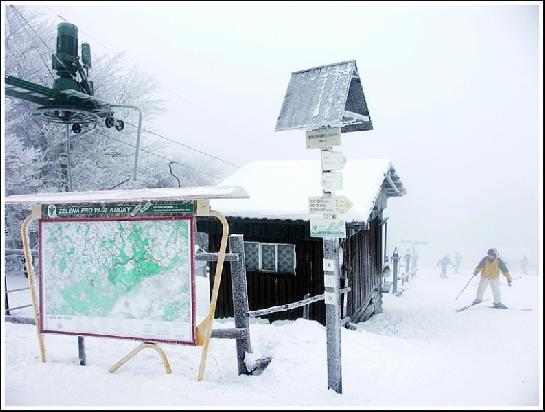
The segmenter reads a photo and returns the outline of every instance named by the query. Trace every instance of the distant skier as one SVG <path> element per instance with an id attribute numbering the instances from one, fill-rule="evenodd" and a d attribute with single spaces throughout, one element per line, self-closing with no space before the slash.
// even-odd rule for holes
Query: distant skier
<path id="1" fill-rule="evenodd" d="M 448 254 L 447 254 L 441 258 L 437 263 L 437 266 L 441 265 L 441 271 L 440 278 L 442 279 L 446 279 L 447 277 L 447 266 L 450 265 L 454 267 L 455 267 L 454 263 L 453 263 Z"/>
<path id="2" fill-rule="evenodd" d="M 477 296 L 473 303 L 476 304 L 482 302 L 483 295 L 489 283 L 492 290 L 494 301 L 494 308 L 503 309 L 507 309 L 507 306 L 501 303 L 501 295 L 499 285 L 499 275 L 500 271 L 507 279 L 509 287 L 512 285 L 512 279 L 508 269 L 503 260 L 498 257 L 495 249 L 488 249 L 486 257 L 483 257 L 475 269 L 472 275 L 477 276 L 480 271 L 481 277 L 477 292 Z"/>
<path id="3" fill-rule="evenodd" d="M 521 260 L 521 273 L 525 275 L 529 274 L 528 273 L 528 259 L 524 253 L 523 256 Z"/>
<path id="4" fill-rule="evenodd" d="M 459 273 L 459 270 L 462 258 L 461 257 L 457 251 L 454 260 L 454 265 L 455 263 L 454 269 L 454 273 Z"/>

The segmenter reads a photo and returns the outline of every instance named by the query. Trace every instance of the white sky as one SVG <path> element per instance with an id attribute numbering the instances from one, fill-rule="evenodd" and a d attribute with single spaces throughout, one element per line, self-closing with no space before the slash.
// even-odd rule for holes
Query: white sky
<path id="1" fill-rule="evenodd" d="M 157 77 L 163 88 L 157 95 L 167 100 L 168 112 L 154 126 L 159 133 L 238 164 L 264 159 L 319 159 L 319 151 L 305 149 L 304 131 L 274 132 L 274 128 L 291 72 L 355 58 L 375 130 L 366 132 L 344 134 L 341 148 L 347 158 L 390 158 L 408 191 L 407 196 L 389 200 L 389 244 L 403 246 L 401 239 L 417 239 L 432 242 L 420 250 L 420 257 L 434 264 L 444 253 L 462 253 L 464 264 L 473 265 L 492 246 L 514 263 L 524 253 L 537 264 L 542 212 L 542 115 L 542 42 L 542 8 L 535 3 L 519 4 L 380 4 L 311 2 L 299 3 L 64 3 L 46 2 L 31 6 L 43 12 L 58 24 L 58 14 L 79 27 L 79 41 L 89 41 L 94 56 L 125 50 L 125 62 Z"/>

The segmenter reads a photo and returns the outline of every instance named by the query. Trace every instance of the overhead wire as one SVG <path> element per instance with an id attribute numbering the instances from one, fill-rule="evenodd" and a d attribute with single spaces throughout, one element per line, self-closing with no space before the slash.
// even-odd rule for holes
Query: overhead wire
<path id="1" fill-rule="evenodd" d="M 221 179 L 221 176 L 214 175 L 204 172 L 201 170 L 194 167 L 188 166 L 173 160 L 169 158 L 154 152 L 141 148 L 139 149 L 146 153 L 150 154 L 167 161 L 170 163 L 176 163 L 185 168 L 191 169 L 201 174 L 217 179 Z M 101 132 L 97 130 L 96 133 L 105 137 L 132 147 L 136 148 L 136 145 L 117 139 L 105 133 Z"/>
<path id="2" fill-rule="evenodd" d="M 158 137 L 186 148 L 188 149 L 209 157 L 234 167 L 239 168 L 240 166 L 231 162 L 227 161 L 223 159 L 187 145 L 178 141 L 164 136 L 156 132 L 148 130 L 144 128 L 141 128 L 141 131 L 147 132 L 147 133 Z M 129 124 L 130 126 L 137 127 L 137 126 L 127 121 L 124 121 L 125 124 Z"/>

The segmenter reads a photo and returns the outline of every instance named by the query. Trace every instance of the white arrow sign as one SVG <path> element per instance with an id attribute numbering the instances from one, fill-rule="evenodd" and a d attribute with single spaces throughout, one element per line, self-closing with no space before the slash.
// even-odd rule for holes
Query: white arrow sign
<path id="1" fill-rule="evenodd" d="M 341 145 L 341 127 L 336 127 L 334 128 L 327 128 L 314 130 L 310 131 L 306 131 L 306 149 L 320 148 L 320 149 L 338 145 Z"/>
<path id="2" fill-rule="evenodd" d="M 324 191 L 328 192 L 332 192 L 338 190 L 343 190 L 343 176 L 342 172 L 328 172 L 322 174 L 322 187 Z"/>
<path id="3" fill-rule="evenodd" d="M 321 150 L 321 156 L 322 170 L 342 170 L 344 167 L 347 160 L 342 152 L 331 151 L 327 150 Z"/>
<path id="4" fill-rule="evenodd" d="M 343 215 L 351 209 L 353 205 L 351 201 L 345 196 L 341 195 L 342 196 L 315 197 L 309 197 L 309 210 L 311 214 L 315 214 L 334 213 Z"/>

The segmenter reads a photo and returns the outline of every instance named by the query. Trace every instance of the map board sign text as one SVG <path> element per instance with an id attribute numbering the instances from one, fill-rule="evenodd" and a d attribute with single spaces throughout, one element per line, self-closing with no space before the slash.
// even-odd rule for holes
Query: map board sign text
<path id="1" fill-rule="evenodd" d="M 114 216 L 59 218 L 58 214 L 65 216 L 82 216 L 82 209 L 63 210 L 64 206 L 56 205 L 57 218 L 40 219 L 40 284 L 41 328 L 44 333 L 59 333 L 113 337 L 155 342 L 162 342 L 195 345 L 195 312 L 193 248 L 194 242 L 194 216 L 173 215 L 157 216 L 140 215 L 133 218 L 134 205 L 114 206 L 109 210 Z M 100 204 L 85 206 L 93 209 L 92 214 L 100 215 Z M 158 203 L 147 208 L 153 210 L 162 205 Z M 171 205 L 165 209 L 171 211 L 177 207 Z"/>
<path id="2" fill-rule="evenodd" d="M 125 216 L 136 216 L 145 215 L 149 216 L 158 215 L 162 216 L 183 215 L 190 215 L 194 213 L 195 208 L 193 202 L 149 202 L 125 202 L 106 204 L 46 204 L 42 205 L 42 218 L 49 219 L 75 217 Z"/>

